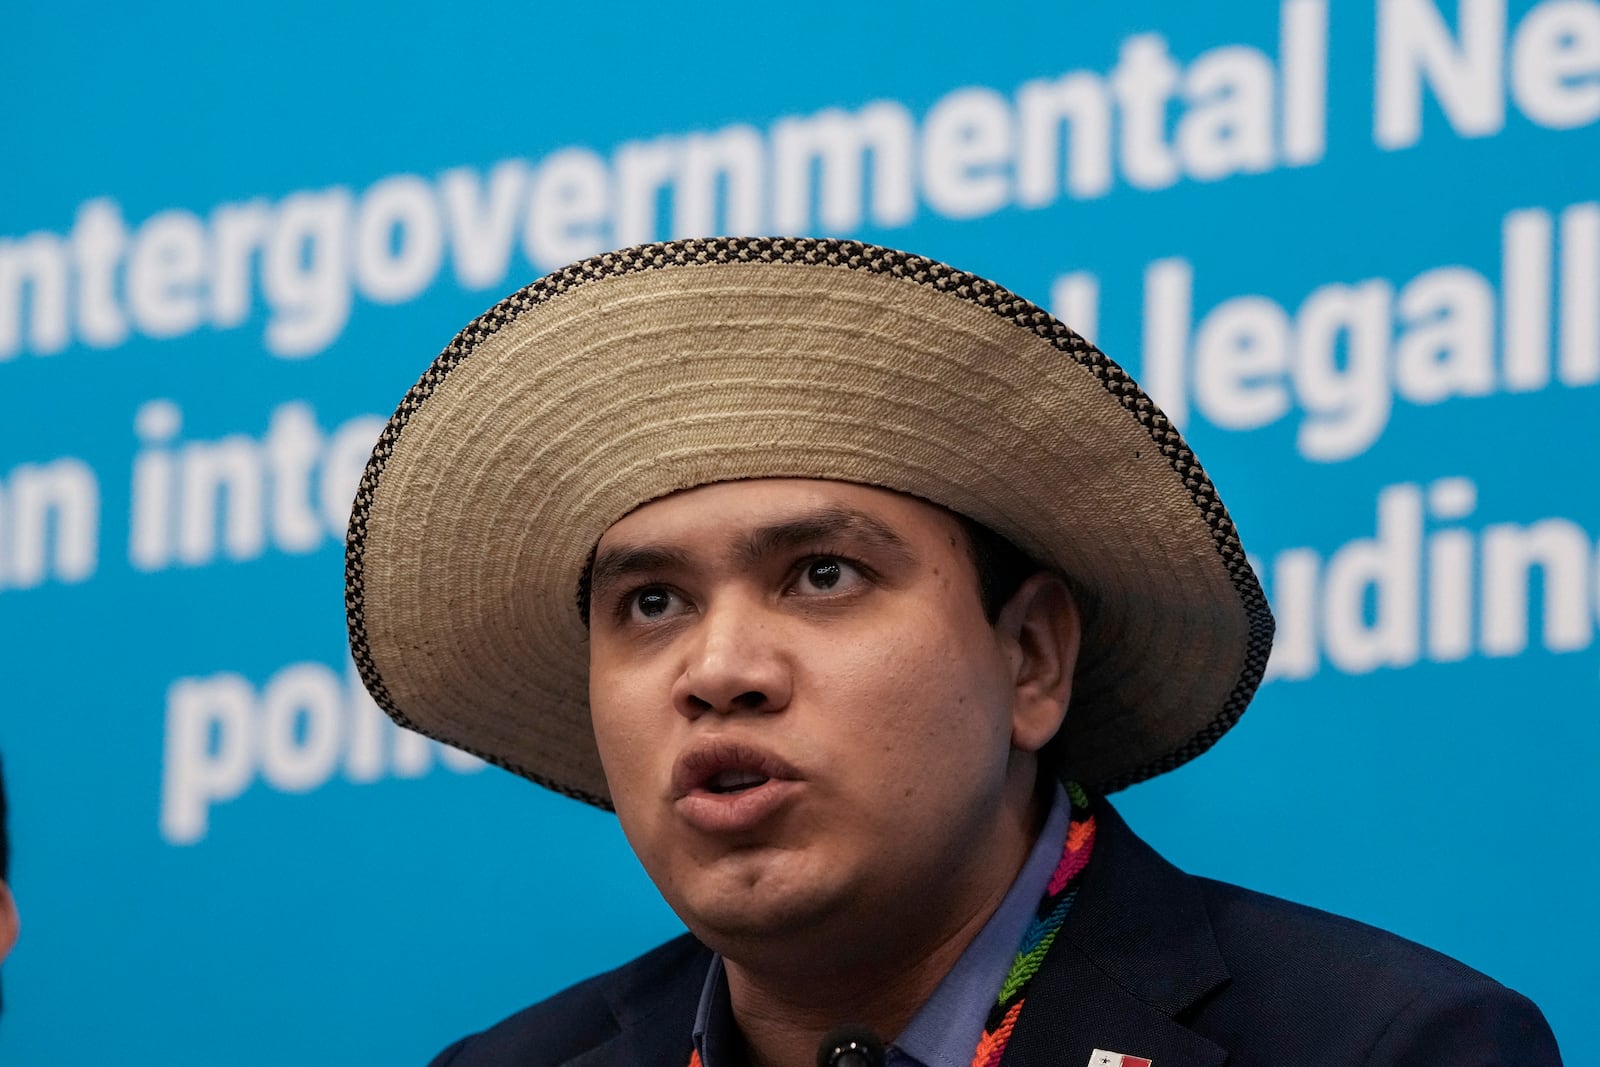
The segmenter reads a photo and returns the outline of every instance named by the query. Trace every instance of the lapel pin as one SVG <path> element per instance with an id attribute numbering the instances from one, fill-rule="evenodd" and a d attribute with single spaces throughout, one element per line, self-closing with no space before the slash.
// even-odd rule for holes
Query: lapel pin
<path id="1" fill-rule="evenodd" d="M 1093 1049 L 1087 1067 L 1153 1067 L 1153 1060 L 1117 1052 L 1113 1052 L 1100 1049 Z"/>

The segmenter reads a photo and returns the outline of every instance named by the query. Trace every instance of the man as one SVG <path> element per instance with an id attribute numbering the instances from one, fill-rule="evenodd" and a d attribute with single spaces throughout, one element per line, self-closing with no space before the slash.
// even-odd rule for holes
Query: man
<path id="1" fill-rule="evenodd" d="M 20 923 L 14 899 L 8 885 L 10 851 L 7 824 L 7 805 L 3 773 L 0 773 L 0 964 L 4 961 L 14 946 L 20 930 Z"/>
<path id="2" fill-rule="evenodd" d="M 691 934 L 452 1046 L 436 1062 L 463 1067 L 497 1064 L 808 1065 L 837 1023 L 853 1023 L 888 1038 L 890 1064 L 1552 1064 L 1559 1060 L 1545 1021 L 1528 1001 L 1447 958 L 1364 926 L 1175 871 L 1132 835 L 1101 796 L 1199 755 L 1238 719 L 1259 681 L 1271 642 L 1271 618 L 1225 508 L 1177 431 L 1115 364 L 1046 313 L 989 282 L 922 258 L 846 241 L 747 239 L 649 245 L 581 262 L 512 296 L 465 329 L 407 396 L 375 449 L 352 516 L 346 580 L 353 655 L 370 690 L 395 719 L 580 800 L 616 810 L 632 848 Z"/>

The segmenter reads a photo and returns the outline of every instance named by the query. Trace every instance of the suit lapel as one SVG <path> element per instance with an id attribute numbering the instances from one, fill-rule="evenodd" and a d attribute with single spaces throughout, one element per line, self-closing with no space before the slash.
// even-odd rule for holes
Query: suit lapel
<path id="1" fill-rule="evenodd" d="M 692 1048 L 692 1030 L 711 955 L 704 947 L 685 938 L 685 954 L 671 959 L 670 965 L 653 968 L 643 973 L 629 972 L 604 992 L 619 1031 L 616 1035 L 564 1064 L 563 1067 L 639 1067 L 645 1065 L 668 1067 L 686 1067 Z"/>
<path id="2" fill-rule="evenodd" d="M 678 1025 L 669 1027 L 658 1026 L 650 1029 L 626 1029 L 610 1040 L 567 1062 L 563 1067 L 636 1067 L 659 1064 L 663 1067 L 687 1067 L 692 1047 L 689 1028 L 677 1020 Z"/>
<path id="3" fill-rule="evenodd" d="M 1177 1021 L 1183 1012 L 1229 979 L 1195 881 L 1170 865 L 1134 835 L 1106 801 L 1098 801 L 1095 853 L 1066 923 L 1026 995 L 1026 1003 L 1003 1061 L 1004 1067 L 1088 1067 L 1096 1048 L 1149 1059 L 1154 1067 L 1214 1067 L 1227 1061 L 1227 1051 Z"/>

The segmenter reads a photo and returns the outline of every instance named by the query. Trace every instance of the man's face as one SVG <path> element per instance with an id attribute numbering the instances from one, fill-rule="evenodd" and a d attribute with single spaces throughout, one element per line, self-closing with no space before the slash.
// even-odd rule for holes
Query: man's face
<path id="1" fill-rule="evenodd" d="M 953 515 L 912 497 L 850 483 L 773 479 L 721 483 L 683 492 L 643 506 L 612 526 L 598 543 L 592 585 L 590 698 L 597 741 L 622 827 L 652 879 L 689 928 L 718 947 L 827 930 L 849 931 L 857 919 L 896 910 L 912 921 L 929 894 L 982 895 L 986 865 L 1014 827 L 1017 791 L 1026 799 L 1034 773 L 1033 757 L 1012 747 L 1022 654 L 1017 639 L 985 619 L 965 535 Z"/>

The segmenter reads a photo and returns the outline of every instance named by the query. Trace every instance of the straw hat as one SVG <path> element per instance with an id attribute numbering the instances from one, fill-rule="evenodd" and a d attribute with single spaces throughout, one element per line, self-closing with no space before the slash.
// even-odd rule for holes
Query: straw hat
<path id="1" fill-rule="evenodd" d="M 396 721 L 563 793 L 606 808 L 610 797 L 588 720 L 586 627 L 577 604 L 592 550 L 607 527 L 643 503 L 686 488 L 731 479 L 804 476 L 897 489 L 974 518 L 1068 576 L 1087 604 L 1083 651 L 1060 751 L 1063 773 L 1099 790 L 1113 790 L 1175 767 L 1209 748 L 1241 715 L 1264 671 L 1274 625 L 1258 583 L 1216 491 L 1173 426 L 1119 366 L 1050 315 L 993 283 L 925 258 L 845 240 L 753 238 L 677 241 L 604 254 L 556 272 L 508 297 L 464 329 L 407 394 L 379 439 L 358 492 L 347 540 L 346 604 L 353 657 L 372 696 Z"/>

